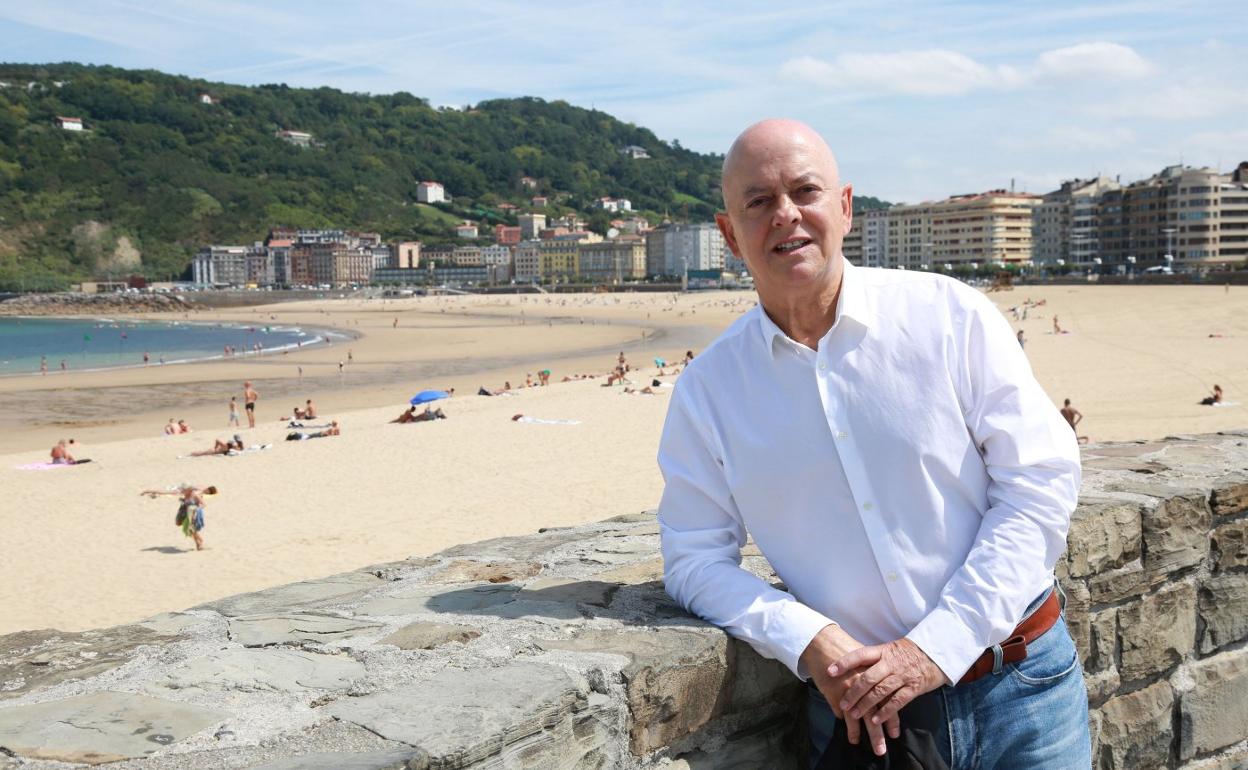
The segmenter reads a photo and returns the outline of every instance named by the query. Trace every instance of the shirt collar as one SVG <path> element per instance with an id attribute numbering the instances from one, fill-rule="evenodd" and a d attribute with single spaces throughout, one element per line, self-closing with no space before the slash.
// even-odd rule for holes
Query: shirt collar
<path id="1" fill-rule="evenodd" d="M 849 260 L 843 258 L 843 276 L 833 329 L 837 329 L 843 320 L 854 322 L 865 328 L 869 327 L 871 322 L 870 310 L 867 300 L 862 269 L 854 266 Z M 777 338 L 788 339 L 786 335 L 768 315 L 760 303 L 758 307 L 761 331 L 765 345 L 769 351 L 773 351 Z"/>

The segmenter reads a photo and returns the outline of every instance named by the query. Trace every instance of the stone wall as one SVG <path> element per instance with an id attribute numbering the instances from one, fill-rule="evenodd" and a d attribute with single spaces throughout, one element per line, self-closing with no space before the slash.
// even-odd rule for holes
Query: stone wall
<path id="1" fill-rule="evenodd" d="M 127 626 L 81 633 L 34 631 L 0 637 L 0 768 L 62 768 L 105 763 L 118 768 L 414 769 L 489 768 L 802 768 L 801 687 L 784 668 L 681 611 L 663 592 L 656 525 L 651 514 L 637 514 L 590 525 L 460 546 L 438 554 L 228 598 Z M 1248 763 L 1248 454 L 1248 432 L 1088 447 L 1083 497 L 1059 571 L 1070 598 L 1067 614 L 1087 670 L 1097 768 L 1235 768 Z M 766 560 L 749 545 L 744 566 L 774 580 Z"/>

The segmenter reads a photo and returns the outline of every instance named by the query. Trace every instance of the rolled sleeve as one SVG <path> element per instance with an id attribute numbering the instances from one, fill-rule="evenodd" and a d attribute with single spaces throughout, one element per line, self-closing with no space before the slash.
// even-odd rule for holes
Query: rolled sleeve
<path id="1" fill-rule="evenodd" d="M 799 602 L 790 594 L 775 588 L 741 567 L 741 547 L 746 543 L 746 530 L 735 504 L 711 436 L 704 428 L 707 415 L 695 416 L 686 372 L 672 397 L 660 445 L 659 464 L 666 483 L 658 513 L 667 593 L 687 610 L 751 645 L 762 656 L 779 660 L 800 678 L 806 678 L 799 665 L 800 656 L 818 632 L 833 621 Z"/>

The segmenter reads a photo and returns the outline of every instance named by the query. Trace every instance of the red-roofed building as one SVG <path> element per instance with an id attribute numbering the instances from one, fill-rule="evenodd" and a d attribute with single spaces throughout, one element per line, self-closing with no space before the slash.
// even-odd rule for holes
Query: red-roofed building
<path id="1" fill-rule="evenodd" d="M 84 131 L 83 123 L 81 118 L 71 117 L 64 117 L 58 116 L 56 119 L 58 126 L 64 130 L 73 131 Z"/>
<path id="2" fill-rule="evenodd" d="M 417 201 L 423 203 L 429 203 L 442 202 L 446 201 L 445 191 L 443 185 L 437 182 L 431 181 L 423 181 L 417 184 Z"/>

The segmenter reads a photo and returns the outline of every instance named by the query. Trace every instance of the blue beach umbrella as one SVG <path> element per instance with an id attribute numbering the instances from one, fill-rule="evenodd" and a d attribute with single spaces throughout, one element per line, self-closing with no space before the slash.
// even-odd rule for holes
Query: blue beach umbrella
<path id="1" fill-rule="evenodd" d="M 410 399 L 410 405 L 418 405 L 450 397 L 447 392 L 438 390 L 425 390 L 418 393 Z"/>

